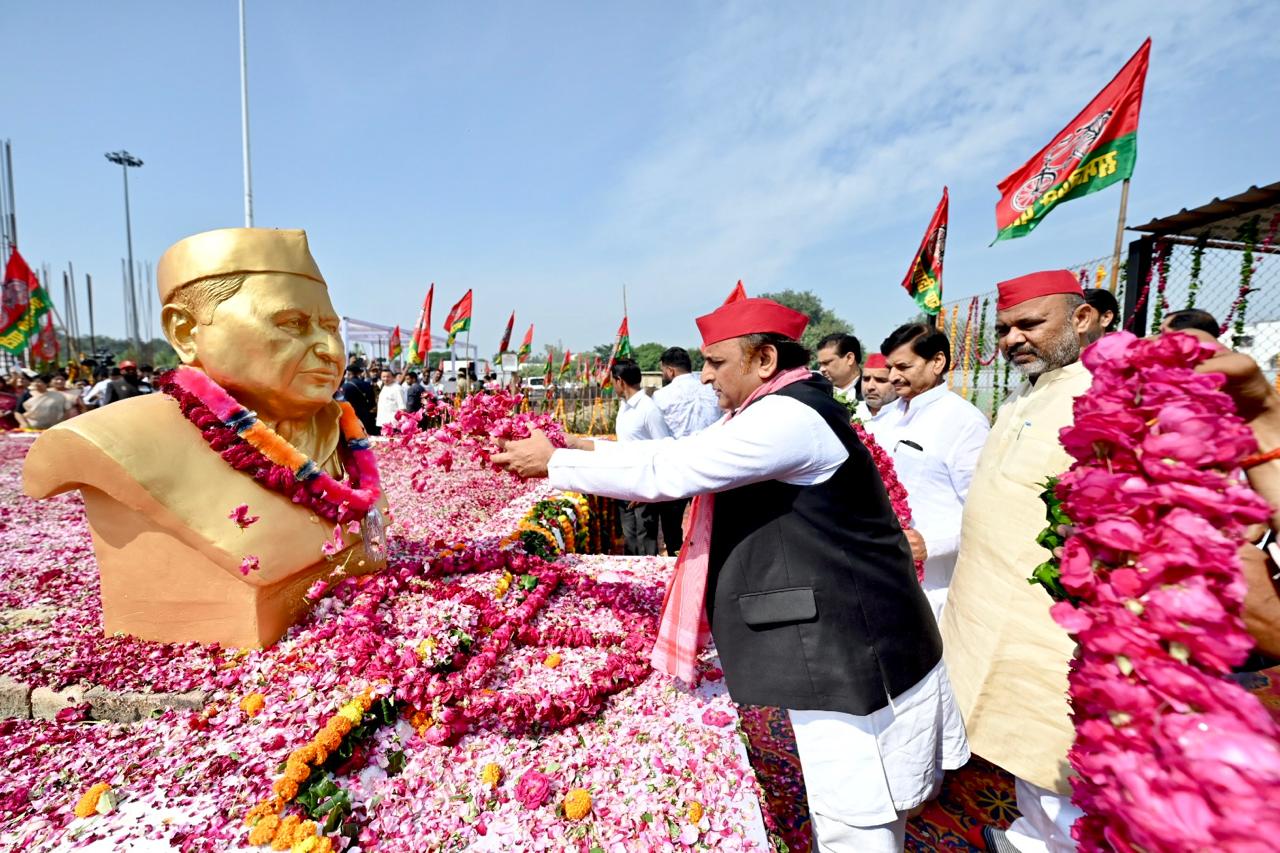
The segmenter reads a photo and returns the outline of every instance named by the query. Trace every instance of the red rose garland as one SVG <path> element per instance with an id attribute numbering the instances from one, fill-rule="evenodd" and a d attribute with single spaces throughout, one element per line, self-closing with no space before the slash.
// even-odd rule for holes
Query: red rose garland
<path id="1" fill-rule="evenodd" d="M 1061 479 L 1057 493 L 1073 525 L 1061 559 L 1061 583 L 1076 601 L 1053 604 L 1052 617 L 1080 643 L 1068 677 L 1077 737 L 1068 757 L 1078 776 L 1072 778 L 1073 800 L 1085 813 L 1072 830 L 1083 851 L 1269 850 L 1280 833 L 1280 811 L 1274 798 L 1280 787 L 1280 729 L 1255 697 L 1224 677 L 1254 646 L 1241 618 L 1245 587 L 1238 555 L 1247 525 L 1267 520 L 1271 508 L 1240 479 L 1239 461 L 1256 448 L 1254 437 L 1220 389 L 1222 377 L 1193 371 L 1214 349 L 1185 334 L 1146 340 L 1122 333 L 1107 336 L 1086 350 L 1082 359 L 1094 376 L 1091 392 L 1076 398 L 1074 424 L 1062 431 L 1062 444 L 1077 461 Z"/>
<path id="2" fill-rule="evenodd" d="M 871 454 L 889 497 L 895 514 L 903 530 L 909 529 L 912 525 L 912 517 L 906 490 L 898 478 L 891 458 L 859 420 L 855 418 L 850 423 L 861 441 Z M 922 584 L 924 579 L 924 563 L 918 560 L 914 562 L 917 578 Z"/>

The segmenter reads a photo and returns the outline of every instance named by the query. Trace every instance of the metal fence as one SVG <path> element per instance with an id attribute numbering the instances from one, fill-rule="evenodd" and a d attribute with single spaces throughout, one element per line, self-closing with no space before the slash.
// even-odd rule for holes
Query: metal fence
<path id="1" fill-rule="evenodd" d="M 1280 374 L 1280 233 L 1280 205 L 1210 225 L 1193 234 L 1171 234 L 1135 240 L 1121 260 L 1116 295 L 1124 314 L 1119 326 L 1140 336 L 1156 331 L 1169 312 L 1194 307 L 1209 312 L 1218 322 L 1222 344 L 1252 356 L 1274 382 Z M 1000 403 L 1021 380 L 1015 369 L 996 353 L 994 328 L 996 295 L 995 290 L 944 304 L 939 319 L 951 342 L 952 365 L 947 385 L 993 417 Z M 1109 286 L 1111 257 L 1103 256 L 1068 267 L 1080 275 L 1083 287 Z"/>

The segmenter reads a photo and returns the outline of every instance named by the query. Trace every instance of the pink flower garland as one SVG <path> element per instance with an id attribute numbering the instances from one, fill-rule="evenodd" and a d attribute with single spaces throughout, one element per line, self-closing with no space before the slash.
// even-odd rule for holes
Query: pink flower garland
<path id="1" fill-rule="evenodd" d="M 1268 850 L 1280 833 L 1280 813 L 1275 797 L 1280 787 L 1280 730 L 1255 697 L 1222 676 L 1245 658 L 1253 644 L 1241 617 L 1245 587 L 1238 555 L 1247 525 L 1268 519 L 1270 506 L 1241 481 L 1237 463 L 1257 446 L 1249 428 L 1234 413 L 1232 400 L 1220 390 L 1222 376 L 1197 374 L 1193 367 L 1214 353 L 1189 335 L 1166 335 L 1149 340 L 1124 333 L 1107 336 L 1086 350 L 1082 359 L 1093 375 L 1092 389 L 1075 400 L 1075 423 L 1062 431 L 1062 444 L 1077 460 L 1061 480 L 1057 492 L 1075 528 L 1063 548 L 1060 581 L 1078 601 L 1053 604 L 1052 615 L 1080 644 L 1068 681 L 1077 737 L 1070 753 L 1074 802 L 1085 812 L 1072 831 L 1084 851 Z"/>
<path id="2" fill-rule="evenodd" d="M 854 418 L 851 423 L 860 440 L 871 454 L 889 497 L 895 514 L 904 532 L 912 526 L 912 517 L 906 490 L 898 478 L 891 458 L 859 420 Z M 922 584 L 924 579 L 924 563 L 918 560 L 914 562 L 917 578 Z"/>

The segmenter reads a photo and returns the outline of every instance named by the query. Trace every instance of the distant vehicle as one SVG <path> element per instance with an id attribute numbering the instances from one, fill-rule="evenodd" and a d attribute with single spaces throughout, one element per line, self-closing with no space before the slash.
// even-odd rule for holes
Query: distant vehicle
<path id="1" fill-rule="evenodd" d="M 545 376 L 540 375 L 527 377 L 521 382 L 521 388 L 529 390 L 546 390 L 546 385 Z"/>

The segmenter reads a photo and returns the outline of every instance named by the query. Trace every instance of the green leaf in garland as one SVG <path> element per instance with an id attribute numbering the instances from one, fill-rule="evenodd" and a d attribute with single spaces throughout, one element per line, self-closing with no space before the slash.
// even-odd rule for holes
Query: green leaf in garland
<path id="1" fill-rule="evenodd" d="M 406 753 L 402 750 L 394 750 L 387 754 L 388 764 L 387 762 L 386 772 L 389 777 L 395 776 L 402 772 L 406 763 Z"/>

